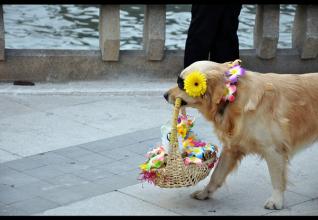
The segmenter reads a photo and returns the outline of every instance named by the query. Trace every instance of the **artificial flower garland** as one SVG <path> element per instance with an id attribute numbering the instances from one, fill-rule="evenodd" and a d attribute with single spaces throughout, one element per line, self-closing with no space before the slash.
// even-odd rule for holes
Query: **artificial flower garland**
<path id="1" fill-rule="evenodd" d="M 224 101 L 234 102 L 235 98 L 234 93 L 235 95 L 236 89 L 237 91 L 236 85 L 238 81 L 239 77 L 244 76 L 245 74 L 245 69 L 240 66 L 241 60 L 237 59 L 229 64 L 230 68 L 229 70 L 225 72 L 225 83 L 226 87 L 224 95 L 222 98 L 223 102 Z"/>

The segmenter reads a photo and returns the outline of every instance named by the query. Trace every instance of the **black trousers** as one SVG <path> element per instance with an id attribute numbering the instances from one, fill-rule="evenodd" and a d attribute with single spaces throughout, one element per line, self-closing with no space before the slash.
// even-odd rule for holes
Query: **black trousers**
<path id="1" fill-rule="evenodd" d="M 234 60 L 239 58 L 239 42 L 237 34 L 237 31 L 239 23 L 239 19 L 238 19 L 242 6 L 241 4 L 237 5 L 232 4 L 226 5 L 197 5 L 193 4 L 191 11 L 191 22 L 189 28 L 185 47 L 184 64 L 184 68 L 185 68 L 194 62 L 202 60 L 209 60 L 220 63 Z"/>

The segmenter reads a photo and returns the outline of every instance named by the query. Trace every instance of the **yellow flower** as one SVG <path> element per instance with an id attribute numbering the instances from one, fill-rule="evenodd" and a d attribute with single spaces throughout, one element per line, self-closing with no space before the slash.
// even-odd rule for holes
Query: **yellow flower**
<path id="1" fill-rule="evenodd" d="M 139 165 L 139 168 L 142 170 L 147 170 L 147 163 L 142 163 L 144 164 Z"/>
<path id="2" fill-rule="evenodd" d="M 187 132 L 186 129 L 184 129 L 181 127 L 177 129 L 178 134 L 182 136 L 184 138 L 185 137 Z"/>
<path id="3" fill-rule="evenodd" d="M 237 74 L 238 72 L 238 70 L 236 69 L 232 69 L 231 71 L 230 69 L 230 74 L 233 75 Z"/>
<path id="4" fill-rule="evenodd" d="M 184 88 L 186 92 L 189 96 L 196 97 L 203 95 L 206 91 L 207 87 L 206 78 L 204 74 L 198 71 L 193 71 L 185 78 L 184 83 Z"/>

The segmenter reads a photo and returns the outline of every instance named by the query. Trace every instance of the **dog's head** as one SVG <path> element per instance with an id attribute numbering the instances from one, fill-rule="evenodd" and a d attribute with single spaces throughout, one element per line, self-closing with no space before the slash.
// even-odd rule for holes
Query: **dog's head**
<path id="1" fill-rule="evenodd" d="M 174 104 L 177 97 L 181 98 L 182 102 L 182 106 L 195 108 L 201 110 L 208 108 L 213 110 L 219 104 L 221 100 L 224 95 L 225 87 L 224 78 L 224 74 L 229 68 L 230 61 L 222 64 L 209 61 L 199 61 L 192 64 L 181 72 L 178 78 L 178 85 L 168 90 L 164 95 L 165 98 L 169 103 Z M 184 80 L 187 76 L 189 74 L 194 71 L 198 71 L 204 74 L 206 79 L 207 87 L 205 92 L 202 96 L 193 97 L 186 93 L 183 86 Z"/>

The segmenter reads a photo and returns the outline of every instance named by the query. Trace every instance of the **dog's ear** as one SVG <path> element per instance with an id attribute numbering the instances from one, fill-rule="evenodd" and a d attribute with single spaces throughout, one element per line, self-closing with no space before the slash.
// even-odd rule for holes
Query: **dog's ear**
<path id="1" fill-rule="evenodd" d="M 207 75 L 207 90 L 206 92 L 207 102 L 213 102 L 208 104 L 219 104 L 221 100 L 221 99 L 224 95 L 225 89 L 224 78 L 222 73 L 219 73 L 219 71 L 213 70 L 214 71 L 210 71 Z"/>
<path id="2" fill-rule="evenodd" d="M 215 86 L 213 90 L 212 101 L 215 104 L 219 104 L 221 100 L 224 95 L 225 91 L 225 88 L 223 84 L 221 83 L 216 85 Z"/>

